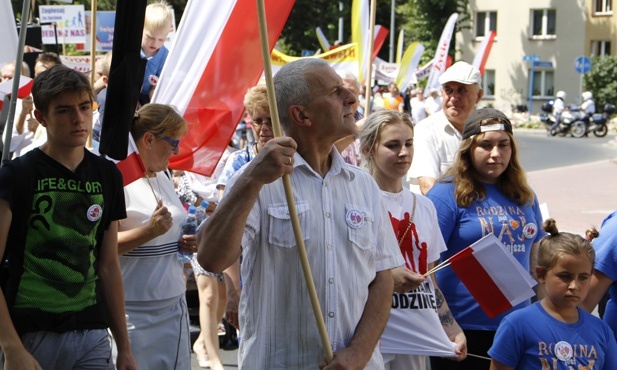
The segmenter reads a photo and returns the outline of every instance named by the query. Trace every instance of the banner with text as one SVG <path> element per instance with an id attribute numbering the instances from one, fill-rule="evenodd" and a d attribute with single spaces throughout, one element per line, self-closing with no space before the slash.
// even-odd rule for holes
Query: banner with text
<path id="1" fill-rule="evenodd" d="M 60 55 L 60 57 L 62 64 L 77 71 L 86 73 L 90 72 L 91 68 L 91 62 L 90 56 L 72 56 Z M 96 55 L 96 61 L 104 56 L 103 55 Z"/>
<path id="2" fill-rule="evenodd" d="M 83 5 L 70 5 L 66 6 L 39 6 L 40 21 L 42 24 L 49 23 L 53 25 L 45 25 L 41 27 L 42 37 L 43 44 L 60 44 L 85 43 L 86 37 L 86 30 L 85 11 Z M 56 24 L 57 38 L 55 33 L 53 24 Z"/>
<path id="3" fill-rule="evenodd" d="M 115 18 L 115 11 L 97 11 L 96 28 L 96 52 L 106 52 L 112 50 Z M 85 44 L 77 44 L 77 50 L 91 52 L 91 20 L 92 18 L 91 11 L 85 11 L 86 29 L 86 35 Z"/>
<path id="4" fill-rule="evenodd" d="M 309 57 L 310 58 L 319 58 L 324 60 L 330 64 L 335 69 L 337 73 L 341 74 L 346 72 L 350 72 L 357 76 L 358 70 L 358 56 L 357 45 L 354 43 L 350 43 L 339 47 L 330 51 Z M 271 53 L 272 73 L 275 74 L 284 65 L 301 58 L 286 55 L 275 49 Z"/>

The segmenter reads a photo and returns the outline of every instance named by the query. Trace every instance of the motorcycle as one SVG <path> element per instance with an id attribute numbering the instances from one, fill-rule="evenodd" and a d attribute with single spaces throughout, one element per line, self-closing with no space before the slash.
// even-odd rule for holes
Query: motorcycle
<path id="1" fill-rule="evenodd" d="M 540 106 L 543 112 L 540 115 L 540 119 L 545 125 L 547 130 L 552 137 L 558 135 L 563 136 L 570 134 L 571 136 L 579 138 L 584 136 L 586 132 L 586 124 L 579 119 L 579 108 L 573 105 L 562 112 L 560 121 L 558 126 L 551 130 L 550 128 L 556 121 L 556 117 L 552 114 L 553 108 L 553 102 L 552 100 Z"/>
<path id="2" fill-rule="evenodd" d="M 608 128 L 607 123 L 613 113 L 615 113 L 616 107 L 612 104 L 608 103 L 604 105 L 604 109 L 603 113 L 595 113 L 590 117 L 581 112 L 584 117 L 579 120 L 585 124 L 586 130 L 584 136 L 587 136 L 590 131 L 597 137 L 602 137 L 606 136 L 608 132 Z"/>

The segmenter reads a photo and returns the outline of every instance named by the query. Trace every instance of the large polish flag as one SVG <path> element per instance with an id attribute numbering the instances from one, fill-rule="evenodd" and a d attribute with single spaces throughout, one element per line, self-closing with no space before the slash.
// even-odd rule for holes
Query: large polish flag
<path id="1" fill-rule="evenodd" d="M 458 17 L 458 13 L 453 13 L 449 18 L 443 30 L 436 50 L 427 84 L 423 94 L 427 97 L 432 89 L 441 89 L 438 79 L 441 75 L 446 70 L 447 66 L 448 53 L 450 46 L 451 40 Z"/>
<path id="2" fill-rule="evenodd" d="M 188 123 L 188 133 L 181 141 L 179 154 L 171 158 L 169 168 L 186 170 L 210 176 L 229 142 L 244 111 L 243 99 L 247 89 L 257 84 L 263 71 L 258 27 L 257 4 L 256 0 L 235 0 L 213 1 L 189 0 L 180 23 L 177 33 L 153 96 L 152 102 L 175 106 Z M 268 29 L 269 48 L 272 49 L 282 30 L 294 4 L 295 0 L 265 0 Z"/>
<path id="3" fill-rule="evenodd" d="M 496 31 L 492 30 L 494 31 L 490 31 L 489 35 L 485 36 L 482 42 L 479 47 L 477 54 L 476 54 L 472 64 L 475 67 L 479 70 L 482 76 L 483 76 L 486 63 L 492 47 L 494 40 L 496 36 Z"/>
<path id="4" fill-rule="evenodd" d="M 535 295 L 533 288 L 537 283 L 523 267 L 505 247 L 494 234 L 489 234 L 450 258 L 450 265 L 455 272 L 487 315 L 492 318 L 523 302 Z"/>

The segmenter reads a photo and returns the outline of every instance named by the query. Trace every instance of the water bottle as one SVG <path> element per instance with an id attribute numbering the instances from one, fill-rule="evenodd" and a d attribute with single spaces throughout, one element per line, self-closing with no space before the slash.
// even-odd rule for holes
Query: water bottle
<path id="1" fill-rule="evenodd" d="M 192 235 L 196 234 L 197 225 L 198 227 L 196 216 L 196 206 L 190 206 L 188 210 L 188 214 L 186 220 L 182 225 L 182 235 Z M 183 251 L 178 245 L 178 259 L 183 263 L 189 263 L 194 253 Z"/>
<path id="2" fill-rule="evenodd" d="M 201 204 L 196 208 L 196 214 L 195 214 L 198 226 L 201 225 L 202 221 L 206 219 L 206 211 L 210 203 L 205 200 L 202 200 Z"/>

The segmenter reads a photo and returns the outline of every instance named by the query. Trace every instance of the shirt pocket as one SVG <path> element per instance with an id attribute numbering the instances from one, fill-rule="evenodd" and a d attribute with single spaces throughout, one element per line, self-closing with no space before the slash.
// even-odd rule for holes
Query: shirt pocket
<path id="1" fill-rule="evenodd" d="M 362 250 L 370 250 L 375 248 L 375 236 L 373 232 L 374 214 L 369 210 L 365 208 L 353 206 L 348 204 L 346 207 L 345 219 L 348 227 L 348 238 L 352 245 Z"/>
<path id="2" fill-rule="evenodd" d="M 296 241 L 289 211 L 287 204 L 276 204 L 268 207 L 269 225 L 268 230 L 269 234 L 268 236 L 269 244 L 284 248 L 291 248 L 296 245 Z M 308 228 L 308 220 L 309 202 L 297 202 L 296 207 L 303 239 L 305 241 L 309 239 L 307 234 Z"/>

